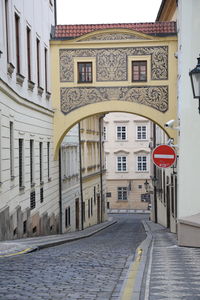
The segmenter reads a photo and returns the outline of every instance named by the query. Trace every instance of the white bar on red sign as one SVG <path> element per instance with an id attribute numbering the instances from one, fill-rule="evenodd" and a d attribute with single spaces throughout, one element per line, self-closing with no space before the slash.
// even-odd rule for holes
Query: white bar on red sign
<path id="1" fill-rule="evenodd" d="M 174 155 L 170 155 L 160 154 L 154 154 L 154 158 L 162 158 L 173 159 L 174 157 Z"/>

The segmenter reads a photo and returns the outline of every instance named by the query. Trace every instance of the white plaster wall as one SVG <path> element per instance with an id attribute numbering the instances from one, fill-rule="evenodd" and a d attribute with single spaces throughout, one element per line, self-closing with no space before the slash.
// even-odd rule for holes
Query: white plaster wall
<path id="1" fill-rule="evenodd" d="M 4 1 L 0 1 L 0 49 L 3 53 L 0 59 L 0 78 L 10 86 L 18 95 L 44 107 L 51 108 L 51 100 L 47 100 L 45 90 L 42 96 L 38 96 L 37 86 L 36 61 L 36 37 L 40 38 L 40 44 L 41 48 L 40 55 L 40 67 L 41 87 L 45 89 L 44 60 L 44 47 L 46 47 L 48 51 L 48 56 L 50 56 L 49 49 L 49 43 L 51 27 L 54 23 L 54 8 L 50 5 L 48 0 L 9 0 L 9 7 L 9 49 L 10 57 L 9 62 L 14 65 L 15 69 L 11 78 L 7 73 L 7 57 L 5 17 L 5 10 Z M 16 77 L 15 36 L 15 30 L 14 15 L 16 11 L 20 18 L 20 43 L 21 75 L 25 76 L 23 87 L 16 83 Z M 27 61 L 27 49 L 26 28 L 27 24 L 31 30 L 31 64 L 32 76 L 31 80 L 36 84 L 33 91 L 28 90 L 28 83 L 27 76 L 28 78 Z M 50 93 L 50 67 L 48 64 L 48 90 Z"/>
<path id="2" fill-rule="evenodd" d="M 195 67 L 197 62 L 196 58 L 199 57 L 200 49 L 200 40 L 199 36 L 200 22 L 199 12 L 200 12 L 200 0 L 179 0 L 178 13 L 178 26 L 179 48 L 179 53 L 178 57 L 179 65 L 179 78 L 178 87 L 179 107 L 180 127 L 179 152 L 180 150 L 179 176 L 178 180 L 179 184 L 178 193 L 178 218 L 180 218 L 200 212 L 199 185 L 200 153 L 200 115 L 198 111 L 198 100 L 193 98 L 189 75 L 189 71 Z"/>
<path id="3" fill-rule="evenodd" d="M 49 114 L 36 111 L 18 103 L 0 91 L 1 107 L 1 141 L 0 145 L 1 151 L 1 174 L 0 199 L 1 197 L 0 209 L 6 206 L 10 206 L 10 212 L 14 211 L 17 205 L 20 205 L 23 211 L 30 206 L 30 192 L 31 188 L 30 179 L 30 159 L 29 155 L 30 151 L 30 139 L 34 140 L 35 181 L 36 197 L 36 208 L 32 210 L 32 213 L 40 212 L 41 214 L 48 211 L 48 213 L 58 213 L 58 203 L 59 199 L 58 186 L 58 162 L 53 160 L 53 145 L 52 114 L 50 111 Z M 18 155 L 19 151 L 18 146 L 18 142 L 19 138 L 24 139 L 24 157 L 25 179 L 24 184 L 25 188 L 23 191 L 19 191 L 19 163 Z M 40 204 L 39 195 L 40 190 L 39 167 L 39 142 L 43 142 L 43 167 L 44 189 L 44 202 Z M 10 177 L 10 152 L 9 129 L 9 122 L 12 121 L 14 125 L 14 174 L 15 178 L 11 181 Z M 50 182 L 47 174 L 47 142 L 50 142 Z"/>
<path id="4" fill-rule="evenodd" d="M 104 125 L 107 129 L 107 139 L 104 143 L 104 147 L 106 155 L 106 164 L 107 170 L 106 175 L 107 179 L 143 179 L 150 178 L 150 150 L 149 146 L 150 138 L 150 121 L 146 119 L 136 115 L 124 113 L 110 113 L 105 116 L 104 121 Z M 148 158 L 148 172 L 138 172 L 136 169 L 136 156 L 145 154 Z M 116 172 L 116 157 L 120 155 L 127 156 L 127 172 Z M 136 125 L 147 125 L 147 140 L 136 140 Z M 118 141 L 116 138 L 116 126 L 127 126 L 127 140 L 123 141 Z M 118 153 L 115 151 L 122 151 Z"/>
<path id="5" fill-rule="evenodd" d="M 44 91 L 42 97 L 38 95 L 37 84 L 35 86 L 33 91 L 28 90 L 26 40 L 26 25 L 30 26 L 32 43 L 31 51 L 32 63 L 32 81 L 36 83 L 36 35 L 40 38 L 41 48 L 41 85 L 44 89 L 44 47 L 49 48 L 49 41 L 51 28 L 51 24 L 54 24 L 54 14 L 53 9 L 50 5 L 48 0 L 9 0 L 9 62 L 13 64 L 15 68 L 12 76 L 8 75 L 7 70 L 7 59 L 5 17 L 5 9 L 4 5 L 5 1 L 0 1 L 0 49 L 3 53 L 0 58 L 0 162 L 0 211 L 9 206 L 11 215 L 15 211 L 18 204 L 23 211 L 30 207 L 30 193 L 31 189 L 30 176 L 30 139 L 34 139 L 35 174 L 36 207 L 31 210 L 31 215 L 47 213 L 49 216 L 54 213 L 55 215 L 59 215 L 59 182 L 58 161 L 53 161 L 53 112 L 51 109 L 51 101 L 47 99 Z M 16 11 L 20 18 L 20 49 L 21 73 L 25 78 L 22 86 L 16 83 L 15 37 L 14 14 Z M 19 155 L 18 142 L 19 138 L 24 139 L 24 183 L 25 189 L 19 190 Z M 14 180 L 10 176 L 10 156 L 9 123 L 11 120 L 14 125 Z M 40 202 L 39 154 L 39 142 L 43 142 L 43 174 L 44 202 Z M 50 142 L 50 179 L 47 175 L 47 142 Z M 48 77 L 48 86 L 50 92 L 50 83 Z M 50 71 L 49 65 L 47 70 Z"/>

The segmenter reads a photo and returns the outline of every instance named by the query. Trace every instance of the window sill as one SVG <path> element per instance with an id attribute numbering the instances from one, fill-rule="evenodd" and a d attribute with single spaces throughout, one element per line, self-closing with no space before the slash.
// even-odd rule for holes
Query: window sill
<path id="1" fill-rule="evenodd" d="M 44 91 L 44 89 L 43 88 L 38 86 L 38 95 L 41 96 L 42 96 L 42 95 Z"/>
<path id="2" fill-rule="evenodd" d="M 81 84 L 92 84 L 94 82 L 90 81 L 82 82 L 83 81 L 79 81 L 76 83 Z"/>
<path id="3" fill-rule="evenodd" d="M 7 66 L 7 72 L 10 77 L 12 77 L 13 72 L 15 68 L 13 64 L 12 63 L 8 63 Z"/>
<path id="4" fill-rule="evenodd" d="M 116 171 L 116 173 L 128 173 L 130 171 Z"/>
<path id="5" fill-rule="evenodd" d="M 51 96 L 51 93 L 46 91 L 46 99 L 49 100 Z"/>
<path id="6" fill-rule="evenodd" d="M 22 86 L 25 78 L 24 76 L 18 73 L 16 75 L 16 83 L 20 85 L 21 86 Z"/>
<path id="7" fill-rule="evenodd" d="M 28 89 L 31 91 L 33 91 L 34 87 L 35 87 L 35 83 L 29 80 L 28 81 Z"/>
<path id="8" fill-rule="evenodd" d="M 127 198 L 126 200 L 119 200 L 118 198 L 117 202 L 128 202 Z"/>
<path id="9" fill-rule="evenodd" d="M 115 140 L 115 142 L 128 142 L 128 139 L 123 139 L 121 140 Z"/>
<path id="10" fill-rule="evenodd" d="M 20 192 L 21 191 L 24 191 L 25 190 L 25 186 L 23 186 L 19 187 Z"/>

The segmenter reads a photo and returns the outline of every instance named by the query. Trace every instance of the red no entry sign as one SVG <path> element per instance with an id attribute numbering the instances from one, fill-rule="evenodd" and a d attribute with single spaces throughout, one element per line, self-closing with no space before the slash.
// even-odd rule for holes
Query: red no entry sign
<path id="1" fill-rule="evenodd" d="M 157 147 L 153 150 L 153 151 L 152 155 L 153 163 L 157 166 L 161 168 L 167 168 L 173 165 L 176 159 L 176 155 L 175 151 L 171 146 L 165 145 L 161 145 Z"/>

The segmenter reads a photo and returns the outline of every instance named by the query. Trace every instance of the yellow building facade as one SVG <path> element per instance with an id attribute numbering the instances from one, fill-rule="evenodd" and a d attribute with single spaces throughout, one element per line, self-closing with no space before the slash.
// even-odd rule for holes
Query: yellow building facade
<path id="1" fill-rule="evenodd" d="M 93 31 L 85 34 L 80 33 L 78 38 L 70 35 L 66 25 L 60 25 L 55 28 L 52 36 L 51 45 L 52 85 L 53 106 L 55 111 L 54 118 L 54 150 L 55 158 L 57 158 L 59 147 L 62 140 L 67 131 L 75 124 L 85 118 L 99 113 L 116 112 L 125 112 L 137 114 L 153 121 L 161 127 L 170 137 L 175 138 L 175 133 L 170 129 L 165 129 L 164 124 L 170 119 L 175 119 L 177 110 L 176 99 L 177 62 L 174 55 L 177 50 L 177 42 L 175 28 L 169 32 L 168 27 L 175 26 L 173 22 L 164 23 L 158 31 L 159 32 L 148 35 L 135 30 L 123 28 L 110 28 L 102 30 L 95 30 L 95 25 Z M 146 80 L 141 82 L 132 80 L 132 70 L 133 62 L 146 61 L 147 75 Z M 92 77 L 90 82 L 79 82 L 79 71 L 78 66 L 82 63 L 90 63 Z M 74 25 L 75 35 L 78 25 Z M 144 23 L 146 28 L 149 23 Z M 151 31 L 156 31 L 154 27 Z"/>

